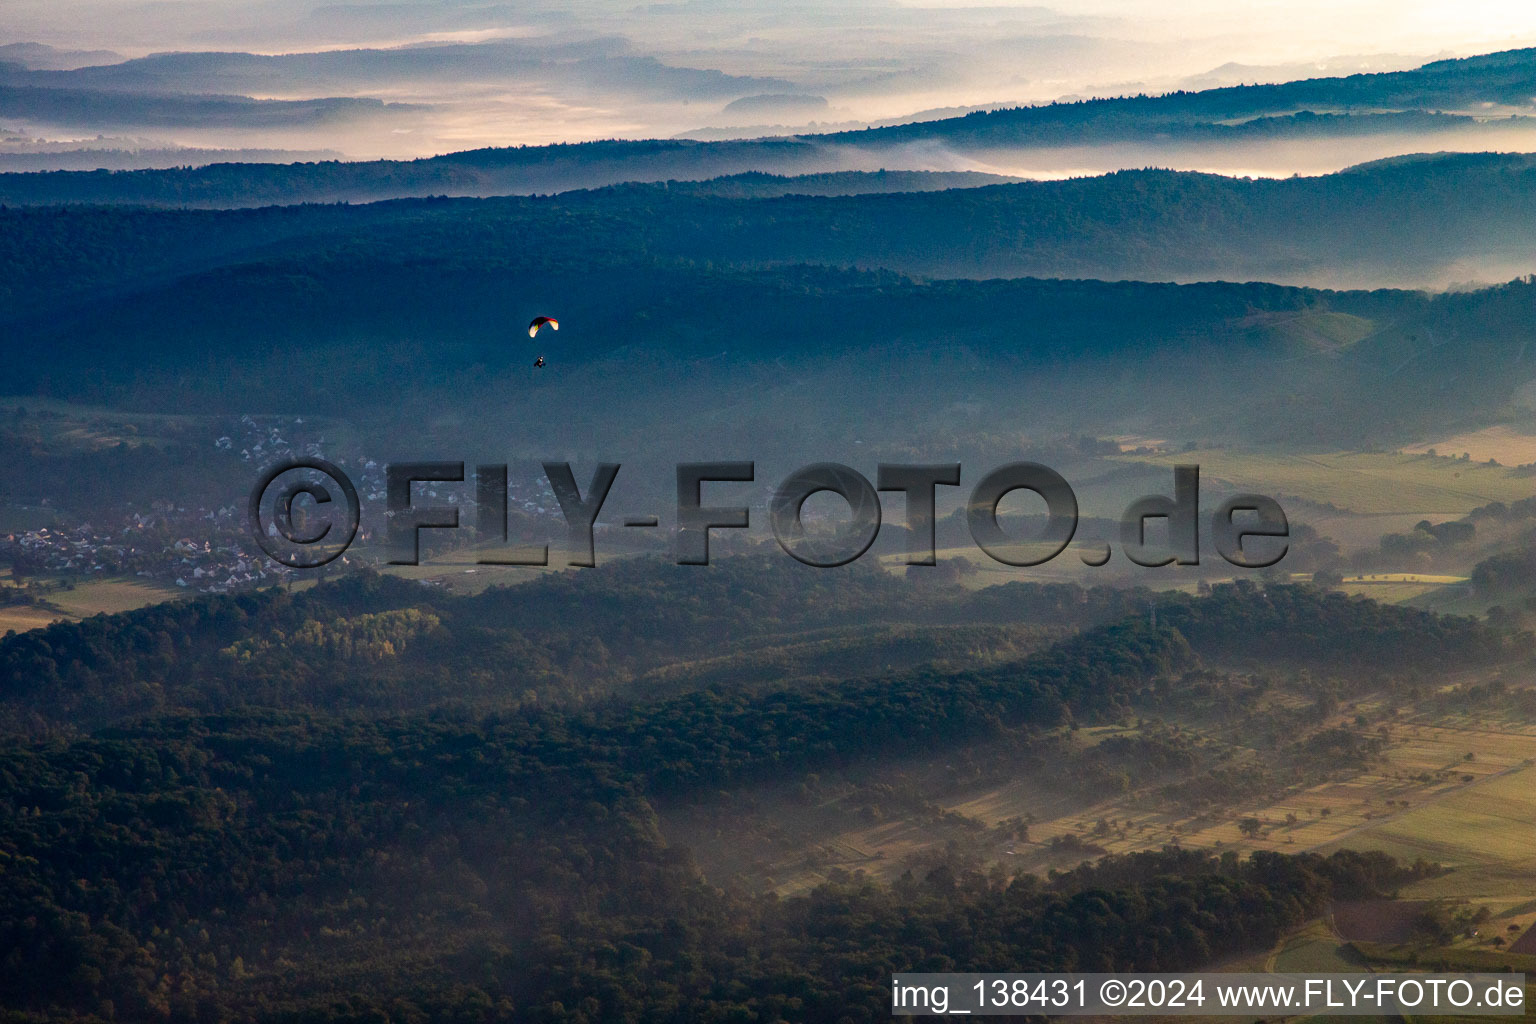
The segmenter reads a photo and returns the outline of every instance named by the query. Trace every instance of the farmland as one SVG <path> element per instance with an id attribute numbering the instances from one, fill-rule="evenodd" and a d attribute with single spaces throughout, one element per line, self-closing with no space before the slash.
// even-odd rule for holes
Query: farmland
<path id="1" fill-rule="evenodd" d="M 821 780 L 813 800 L 789 788 L 756 793 L 740 827 L 718 832 L 709 815 L 668 821 L 674 837 L 694 847 L 707 869 L 756 881 L 783 894 L 805 891 L 838 867 L 890 879 L 957 843 L 984 863 L 1009 871 L 1049 871 L 1101 854 L 1159 849 L 1168 844 L 1220 852 L 1380 849 L 1410 863 L 1419 859 L 1442 863 L 1450 872 L 1415 884 L 1410 897 L 1489 900 L 1502 916 L 1520 902 L 1536 867 L 1536 724 L 1509 713 L 1470 713 L 1423 708 L 1403 714 L 1365 697 L 1351 706 L 1336 724 L 1349 729 L 1355 714 L 1373 720 L 1361 735 L 1384 739 L 1380 753 L 1356 771 L 1326 773 L 1329 777 L 1220 810 L 1182 808 L 1137 787 L 1107 799 L 1087 799 L 1048 764 L 1007 773 L 1001 785 L 954 786 L 954 757 L 912 762 L 880 778 L 903 792 L 934 794 L 925 810 L 886 814 L 874 821 L 847 813 L 847 794 L 869 785 L 869 779 Z M 1107 726 L 1080 730 L 1063 753 L 1087 751 L 1111 738 L 1134 739 L 1135 727 Z M 1199 743 L 1234 743 L 1228 765 L 1262 767 L 1269 755 L 1217 730 Z M 1012 838 L 1008 822 L 1028 821 L 1027 839 Z M 979 750 L 966 756 L 980 763 L 987 755 Z"/>
<path id="2" fill-rule="evenodd" d="M 70 586 L 50 587 L 43 592 L 44 603 L 36 605 L 0 605 L 0 636 L 9 630 L 22 631 L 38 628 L 60 620 L 76 620 L 98 614 L 114 614 L 185 596 L 179 589 L 137 579 L 126 578 L 89 580 Z"/>
<path id="3" fill-rule="evenodd" d="M 1467 584 L 1467 577 L 1439 574 L 1407 573 L 1380 573 L 1345 576 L 1339 589 L 1343 592 L 1355 596 L 1366 597 L 1379 602 L 1394 603 L 1408 601 L 1441 591 L 1445 588 Z"/>
<path id="4" fill-rule="evenodd" d="M 1283 973 L 1344 973 L 1357 972 L 1364 967 L 1365 961 L 1349 944 L 1341 942 L 1337 934 L 1320 922 L 1286 938 L 1272 954 L 1266 965 L 1267 970 Z"/>
<path id="5" fill-rule="evenodd" d="M 1357 849 L 1379 849 L 1399 857 L 1435 860 L 1458 869 L 1448 876 L 1417 884 L 1412 894 L 1423 896 L 1488 897 L 1510 892 L 1512 886 L 1521 886 L 1536 872 L 1536 780 L 1536 769 L 1520 767 L 1485 775 L 1479 783 L 1466 785 L 1404 813 L 1359 827 L 1347 836 L 1347 845 Z"/>
<path id="6" fill-rule="evenodd" d="M 1439 455 L 1457 457 L 1465 453 L 1473 462 L 1487 462 L 1490 458 L 1508 467 L 1536 463 L 1536 436 L 1508 425 L 1496 425 L 1432 441 L 1406 447 L 1402 450 L 1408 454 L 1426 454 L 1432 450 Z"/>
<path id="7" fill-rule="evenodd" d="M 0 607 L 0 636 L 10 631 L 20 632 L 45 626 L 61 617 L 57 613 L 29 606 L 11 606 L 9 607 Z"/>
<path id="8" fill-rule="evenodd" d="M 69 589 L 55 591 L 50 594 L 50 601 L 58 606 L 69 616 L 81 618 L 101 613 L 112 614 L 183 596 L 178 589 L 143 581 L 130 579 L 104 579 L 81 583 Z"/>
<path id="9" fill-rule="evenodd" d="M 1175 454 L 1121 457 L 1161 466 L 1199 464 L 1203 481 L 1224 482 L 1239 490 L 1263 493 L 1282 499 L 1289 497 L 1365 515 L 1461 515 L 1494 501 L 1511 501 L 1530 496 L 1533 489 L 1530 478 L 1508 468 L 1467 460 L 1395 453 L 1341 452 L 1312 454 L 1248 452 L 1225 448 L 1192 450 Z"/>

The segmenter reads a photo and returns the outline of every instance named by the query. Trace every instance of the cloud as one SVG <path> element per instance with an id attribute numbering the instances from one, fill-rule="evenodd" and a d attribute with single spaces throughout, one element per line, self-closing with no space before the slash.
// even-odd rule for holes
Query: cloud
<path id="1" fill-rule="evenodd" d="M 29 69 L 71 69 L 96 64 L 116 63 L 124 59 L 122 55 L 110 50 L 77 51 L 63 50 L 35 42 L 22 42 L 0 45 L 0 63 L 6 63 Z"/>
<path id="2" fill-rule="evenodd" d="M 654 136 L 659 124 L 672 132 L 698 123 L 690 104 L 721 105 L 745 96 L 790 94 L 797 87 L 786 79 L 675 65 L 636 51 L 628 40 L 611 36 L 460 43 L 420 43 L 386 49 L 351 49 L 267 55 L 247 52 L 164 52 L 110 64 L 67 69 L 28 70 L 0 64 L 0 116 L 67 133 L 90 134 L 137 128 L 181 131 L 176 143 L 207 147 L 338 148 L 358 156 L 415 156 L 480 146 L 622 136 Z M 410 124 L 333 136 L 334 126 L 360 126 L 409 115 Z M 263 130 L 284 132 L 266 139 L 248 136 Z"/>
<path id="3" fill-rule="evenodd" d="M 297 0 L 6 0 L 6 30 L 53 46 L 0 47 L 0 61 L 40 75 L 8 86 L 155 96 L 239 97 L 327 104 L 331 96 L 418 105 L 419 121 L 335 138 L 326 135 L 327 118 L 348 116 L 330 107 L 304 135 L 304 121 L 284 121 L 283 138 L 209 138 L 206 114 L 183 123 L 179 144 L 343 148 L 353 156 L 416 156 L 475 146 L 647 137 L 826 122 L 852 126 L 914 118 L 917 111 L 987 107 L 1281 78 L 1417 63 L 1399 54 L 1471 53 L 1536 41 L 1536 7 L 1507 0 L 1469 0 L 1456 16 L 1371 0 L 1295 0 L 1238 11 L 1218 0 L 1182 0 L 1158 6 L 1135 0 L 1080 0 L 1069 7 L 962 0 L 686 0 L 675 2 L 512 0 L 356 0 L 334 3 Z M 760 96 L 814 96 L 826 100 L 826 108 L 752 110 L 733 105 Z M 1340 38 L 1363 39 L 1357 58 L 1329 58 Z M 139 56 L 120 62 L 87 49 L 99 45 Z M 99 100 L 75 105 L 82 114 L 112 106 Z M 111 130 L 100 122 L 70 124 L 75 131 Z M 154 124 L 170 127 L 174 118 L 163 108 Z"/>
<path id="4" fill-rule="evenodd" d="M 805 94 L 759 94 L 739 98 L 726 105 L 723 112 L 729 114 L 740 114 L 752 117 L 769 116 L 810 116 L 826 110 L 829 105 L 825 97 Z"/>
<path id="5" fill-rule="evenodd" d="M 33 73 L 26 84 L 44 87 L 194 93 L 217 92 L 289 97 L 318 90 L 353 91 L 391 88 L 408 93 L 411 87 L 429 84 L 457 86 L 556 86 L 588 94 L 620 89 L 631 96 L 699 99 L 730 98 L 770 89 L 792 89 L 792 83 L 780 78 L 732 76 L 718 70 L 671 66 L 653 57 L 634 54 L 625 40 L 609 37 L 574 40 L 502 41 L 471 44 L 419 44 L 387 49 L 355 49 L 268 55 L 239 52 L 180 52 L 157 54 L 112 65 Z"/>
<path id="6" fill-rule="evenodd" d="M 75 144 L 40 141 L 0 129 L 0 172 L 24 172 L 44 170 L 132 170 L 177 167 L 200 167 L 216 163 L 268 163 L 281 164 L 343 159 L 343 154 L 333 150 L 213 149 L 148 144 L 140 140 L 122 138 L 79 140 Z"/>
<path id="7" fill-rule="evenodd" d="M 57 126 L 82 125 L 105 129 L 158 128 L 210 128 L 252 130 L 325 125 L 367 117 L 400 113 L 421 109 L 403 104 L 387 104 L 374 98 L 336 97 L 297 101 L 261 100 L 238 96 L 190 95 L 159 95 L 128 92 L 26 87 L 0 84 L 0 117 Z"/>

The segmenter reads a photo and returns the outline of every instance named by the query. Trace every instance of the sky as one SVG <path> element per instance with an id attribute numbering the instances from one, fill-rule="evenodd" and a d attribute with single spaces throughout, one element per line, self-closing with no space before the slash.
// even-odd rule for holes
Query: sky
<path id="1" fill-rule="evenodd" d="M 0 14 L 0 153 L 89 146 L 186 147 L 321 152 L 358 157 L 417 156 L 487 145 L 534 144 L 610 137 L 739 136 L 858 126 L 991 106 L 1413 67 L 1430 59 L 1536 45 L 1536 3 L 1493 0 L 1430 3 L 1371 0 L 1089 1 L 1058 5 L 880 0 L 682 0 L 678 2 L 401 0 L 320 3 L 298 0 L 4 0 Z M 289 101 L 285 104 L 202 103 L 209 95 Z M 173 51 L 204 56 L 110 64 Z"/>

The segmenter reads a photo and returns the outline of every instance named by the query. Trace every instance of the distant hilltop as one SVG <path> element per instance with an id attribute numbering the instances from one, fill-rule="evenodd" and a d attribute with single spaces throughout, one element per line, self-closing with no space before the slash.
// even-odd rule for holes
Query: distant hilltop
<path id="1" fill-rule="evenodd" d="M 955 117 L 824 134 L 716 141 L 682 139 L 596 142 L 474 150 L 415 160 L 333 161 L 275 164 L 242 162 L 150 170 L 0 174 L 0 201 L 11 204 L 118 203 L 204 207 L 236 207 L 309 202 L 363 202 L 406 197 L 515 195 L 559 192 L 629 182 L 696 181 L 749 172 L 800 175 L 885 168 L 907 170 L 970 169 L 1029 176 L 1028 168 L 1183 166 L 1209 169 L 1253 167 L 1277 174 L 1298 160 L 1319 171 L 1420 150 L 1536 150 L 1536 48 L 1454 60 L 1436 61 L 1411 70 L 976 111 Z M 34 71 L 0 65 L 0 118 L 47 104 L 92 102 L 90 97 L 32 84 Z M 242 97 L 179 97 L 176 103 L 255 103 Z M 308 101 L 322 117 L 345 100 Z"/>

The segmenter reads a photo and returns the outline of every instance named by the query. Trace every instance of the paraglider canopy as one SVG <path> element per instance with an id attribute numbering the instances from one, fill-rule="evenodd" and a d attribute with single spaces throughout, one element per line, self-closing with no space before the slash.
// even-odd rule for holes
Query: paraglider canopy
<path id="1" fill-rule="evenodd" d="M 548 325 L 551 329 L 555 330 L 559 329 L 558 321 L 553 318 L 545 316 L 538 316 L 531 321 L 528 328 L 528 333 L 530 338 L 535 337 L 541 327 Z"/>

